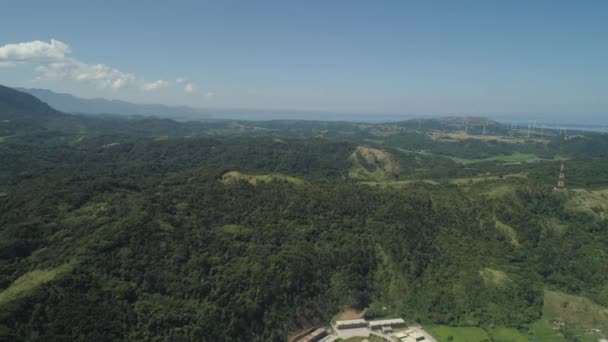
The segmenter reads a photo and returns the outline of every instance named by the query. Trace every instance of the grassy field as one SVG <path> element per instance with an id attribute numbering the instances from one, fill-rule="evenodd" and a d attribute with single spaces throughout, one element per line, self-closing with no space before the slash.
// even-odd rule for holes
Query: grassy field
<path id="1" fill-rule="evenodd" d="M 513 328 L 500 327 L 484 329 L 477 327 L 452 327 L 440 325 L 432 325 L 424 327 L 440 342 L 457 341 L 470 342 L 492 341 L 499 342 L 563 342 L 567 341 L 596 342 L 601 338 L 606 338 L 608 331 L 608 309 L 594 303 L 585 297 L 571 295 L 557 291 L 545 290 L 544 295 L 543 315 L 541 319 L 531 324 L 527 333 Z M 597 328 L 603 333 L 591 332 Z"/>
<path id="2" fill-rule="evenodd" d="M 379 187 L 383 189 L 387 188 L 398 189 L 402 189 L 415 184 L 421 184 L 438 185 L 439 183 L 435 181 L 431 180 L 427 180 L 421 179 L 423 180 L 413 180 L 391 181 L 362 181 L 357 183 L 361 184 L 375 187 Z"/>
<path id="3" fill-rule="evenodd" d="M 566 342 L 566 340 L 563 336 L 559 335 L 556 331 L 552 329 L 551 325 L 546 319 L 542 319 L 531 325 L 530 330 L 533 337 L 531 341 L 540 342 Z"/>
<path id="4" fill-rule="evenodd" d="M 528 336 L 524 333 L 514 328 L 506 328 L 503 327 L 499 328 L 495 328 L 488 330 L 494 342 L 525 342 L 529 341 Z"/>
<path id="5" fill-rule="evenodd" d="M 499 176 L 483 176 L 481 177 L 458 178 L 450 179 L 449 182 L 457 185 L 469 185 L 487 181 L 495 181 L 501 179 Z M 511 174 L 503 175 L 502 179 L 511 178 L 519 178 L 523 179 L 527 178 L 527 173 L 515 173 Z"/>
<path id="6" fill-rule="evenodd" d="M 538 342 L 561 342 L 574 340 L 582 342 L 596 342 L 602 337 L 606 338 L 608 331 L 608 308 L 603 307 L 594 303 L 585 297 L 571 295 L 557 291 L 545 290 L 544 295 L 543 315 L 541 319 L 533 323 L 530 327 L 531 341 Z M 598 333 L 590 332 L 591 329 L 599 329 L 604 333 Z"/>
<path id="7" fill-rule="evenodd" d="M 295 184 L 303 184 L 304 180 L 294 177 L 278 174 L 251 175 L 241 173 L 237 171 L 229 171 L 222 176 L 222 183 L 232 183 L 237 182 L 243 180 L 248 182 L 253 185 L 256 185 L 260 183 L 266 183 L 276 181 L 280 181 L 287 182 Z"/>
<path id="8" fill-rule="evenodd" d="M 18 278 L 7 288 L 0 293 L 0 306 L 3 304 L 22 296 L 35 289 L 43 284 L 51 281 L 61 274 L 67 272 L 72 269 L 73 265 L 69 264 L 65 264 L 55 268 L 42 270 L 35 270 L 27 273 Z"/>
<path id="9" fill-rule="evenodd" d="M 579 211 L 586 212 L 603 220 L 606 216 L 606 212 L 608 212 L 608 190 L 589 191 L 582 189 L 575 189 L 570 191 L 569 199 L 567 204 L 567 208 L 574 211 Z"/>
<path id="10" fill-rule="evenodd" d="M 472 139 L 485 141 L 489 141 L 494 140 L 509 143 L 521 143 L 525 142 L 523 139 L 507 137 L 506 136 L 478 135 L 474 135 L 468 134 L 464 131 L 449 133 L 437 132 L 431 132 L 427 134 L 434 140 L 446 142 L 450 142 L 467 140 Z"/>
<path id="11" fill-rule="evenodd" d="M 479 271 L 481 277 L 486 285 L 503 286 L 511 281 L 511 280 L 505 272 L 500 270 L 493 269 L 486 267 Z"/>
<path id="12" fill-rule="evenodd" d="M 594 329 L 599 329 L 606 335 L 608 335 L 608 308 L 596 304 L 587 298 L 580 296 L 570 295 L 562 292 L 556 291 L 545 290 L 544 296 L 543 319 L 549 322 L 558 321 L 563 322 L 568 327 L 575 331 L 577 335 L 584 337 L 587 330 Z"/>
<path id="13" fill-rule="evenodd" d="M 511 163 L 526 162 L 534 160 L 538 158 L 533 154 L 515 153 L 509 155 L 501 155 L 493 156 L 488 158 L 480 159 L 465 159 L 454 157 L 452 159 L 457 162 L 464 164 L 471 164 L 490 161 L 495 161 L 500 162 Z"/>
<path id="14" fill-rule="evenodd" d="M 486 330 L 478 327 L 451 327 L 439 325 L 440 326 L 429 326 L 425 327 L 433 337 L 434 337 L 440 342 L 483 342 L 487 341 L 500 342 L 525 342 L 530 341 L 526 333 L 520 331 L 514 328 L 499 327 Z"/>
<path id="15" fill-rule="evenodd" d="M 452 327 L 440 325 L 431 325 L 429 326 L 423 326 L 427 331 L 440 342 L 475 342 L 490 341 L 490 336 L 484 329 L 477 327 Z"/>
<path id="16" fill-rule="evenodd" d="M 496 229 L 502 234 L 509 239 L 510 243 L 514 246 L 519 247 L 520 245 L 516 231 L 512 227 L 501 222 L 497 220 L 495 224 Z"/>

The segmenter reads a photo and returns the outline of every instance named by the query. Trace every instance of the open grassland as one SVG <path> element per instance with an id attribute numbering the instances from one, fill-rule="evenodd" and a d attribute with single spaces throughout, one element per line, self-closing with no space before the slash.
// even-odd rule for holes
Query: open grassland
<path id="1" fill-rule="evenodd" d="M 18 278 L 7 288 L 0 293 L 0 306 L 27 294 L 43 284 L 48 283 L 60 275 L 71 270 L 73 265 L 68 263 L 55 268 L 31 271 Z"/>
<path id="2" fill-rule="evenodd" d="M 513 328 L 499 327 L 489 329 L 485 329 L 478 327 L 452 327 L 440 325 L 436 326 L 426 326 L 427 330 L 440 342 L 484 342 L 488 341 L 501 342 L 524 342 L 531 341 L 526 333 Z"/>
<path id="3" fill-rule="evenodd" d="M 383 189 L 387 188 L 396 189 L 403 189 L 408 187 L 412 185 L 419 184 L 438 185 L 439 183 L 435 181 L 431 180 L 427 180 L 421 179 L 423 180 L 413 180 L 391 181 L 364 181 L 358 182 L 359 184 L 366 185 L 374 187 L 379 187 Z"/>
<path id="4" fill-rule="evenodd" d="M 558 291 L 544 290 L 544 297 L 543 314 L 541 319 L 533 323 L 530 327 L 531 341 L 546 342 L 562 342 L 566 341 L 595 342 L 602 338 L 608 337 L 608 308 L 603 307 L 594 303 L 585 297 L 566 294 Z"/>
<path id="5" fill-rule="evenodd" d="M 541 319 L 533 323 L 530 327 L 530 332 L 533 337 L 532 341 L 541 342 L 566 342 L 566 338 L 557 331 L 553 329 L 550 322 L 545 319 Z"/>
<path id="6" fill-rule="evenodd" d="M 608 189 L 595 191 L 580 189 L 577 189 L 569 191 L 569 200 L 567 206 L 567 208 L 571 210 L 585 212 L 597 217 L 600 219 L 605 219 L 608 211 Z"/>
<path id="7" fill-rule="evenodd" d="M 492 175 L 478 177 L 458 178 L 450 179 L 449 182 L 453 184 L 460 185 L 468 185 L 477 183 L 481 182 L 492 181 L 503 179 L 514 178 L 526 179 L 528 175 L 525 173 L 514 173 L 512 174 L 508 174 L 501 177 L 499 176 L 490 176 Z"/>
<path id="8" fill-rule="evenodd" d="M 556 291 L 545 290 L 544 295 L 543 318 L 550 322 L 563 322 L 567 327 L 571 327 L 580 335 L 584 335 L 588 330 L 595 329 L 600 329 L 604 336 L 608 336 L 608 308 L 596 304 L 587 298 L 580 296 L 570 295 L 562 292 Z"/>
<path id="9" fill-rule="evenodd" d="M 431 325 L 423 327 L 440 342 L 475 342 L 490 341 L 490 336 L 484 329 L 477 327 L 452 327 L 441 325 Z"/>
<path id="10" fill-rule="evenodd" d="M 472 164 L 491 161 L 499 162 L 512 163 L 516 163 L 533 161 L 538 158 L 533 154 L 519 153 L 514 153 L 510 155 L 501 155 L 493 156 L 488 158 L 480 159 L 466 159 L 454 157 L 451 159 L 462 164 Z"/>
<path id="11" fill-rule="evenodd" d="M 549 141 L 545 139 L 528 139 L 521 137 L 514 137 L 494 135 L 474 135 L 468 134 L 463 131 L 458 132 L 449 133 L 435 132 L 430 132 L 429 135 L 433 140 L 445 142 L 453 142 L 466 140 L 471 139 L 488 142 L 489 141 L 496 141 L 515 144 L 521 144 L 532 141 L 535 142 L 548 143 Z"/>
<path id="12" fill-rule="evenodd" d="M 221 181 L 226 184 L 233 183 L 241 181 L 246 181 L 253 185 L 256 185 L 260 183 L 265 183 L 277 181 L 287 182 L 295 184 L 303 184 L 304 180 L 295 177 L 278 174 L 251 175 L 241 173 L 237 171 L 230 171 L 225 173 L 222 177 Z"/>

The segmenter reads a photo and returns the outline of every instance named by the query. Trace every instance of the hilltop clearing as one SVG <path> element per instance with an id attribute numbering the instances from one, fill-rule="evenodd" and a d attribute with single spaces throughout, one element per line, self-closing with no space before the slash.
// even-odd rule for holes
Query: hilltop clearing
<path id="1" fill-rule="evenodd" d="M 400 171 L 400 167 L 392 154 L 383 150 L 366 146 L 357 146 L 356 150 L 351 154 L 350 159 L 353 165 L 349 173 L 349 177 L 354 179 L 371 180 L 384 180 L 393 179 L 397 177 Z"/>

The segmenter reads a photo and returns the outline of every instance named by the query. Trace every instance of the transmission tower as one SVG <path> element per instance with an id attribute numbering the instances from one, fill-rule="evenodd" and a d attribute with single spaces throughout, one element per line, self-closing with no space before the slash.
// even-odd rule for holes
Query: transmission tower
<path id="1" fill-rule="evenodd" d="M 565 167 L 563 159 L 561 163 L 559 178 L 558 179 L 557 185 L 554 189 L 555 191 L 562 192 L 566 190 L 565 185 Z"/>

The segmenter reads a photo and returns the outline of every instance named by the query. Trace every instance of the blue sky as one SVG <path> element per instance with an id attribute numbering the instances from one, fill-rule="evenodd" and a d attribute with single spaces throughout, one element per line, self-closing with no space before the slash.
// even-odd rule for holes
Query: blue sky
<path id="1" fill-rule="evenodd" d="M 115 98 L 141 102 L 180 104 L 204 107 L 232 107 L 313 110 L 360 113 L 413 114 L 566 115 L 572 113 L 608 117 L 608 1 L 210 1 L 8 1 L 0 4 L 0 83 L 12 86 L 48 88 L 81 96 Z M 38 56 L 34 45 L 14 45 L 39 41 L 51 46 L 51 39 L 60 41 L 51 48 L 60 50 L 60 56 Z M 92 65 L 103 64 L 101 77 L 92 76 Z"/>

